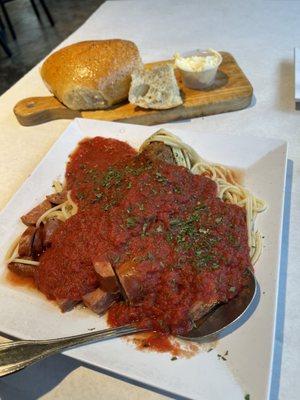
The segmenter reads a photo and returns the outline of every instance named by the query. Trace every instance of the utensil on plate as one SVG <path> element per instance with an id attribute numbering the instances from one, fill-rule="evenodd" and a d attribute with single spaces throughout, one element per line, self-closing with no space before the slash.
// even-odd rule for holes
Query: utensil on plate
<path id="1" fill-rule="evenodd" d="M 84 344 L 148 331 L 148 329 L 139 328 L 133 325 L 126 326 L 98 331 L 67 337 L 45 340 L 16 340 L 4 343 L 0 345 L 0 376 L 4 376 L 24 368 L 44 358 L 72 347 L 79 346 Z M 177 336 L 181 339 L 199 342 L 215 340 L 219 337 L 242 318 L 250 308 L 259 293 L 259 285 L 253 273 L 249 270 L 247 286 L 233 299 L 230 302 L 216 306 L 210 312 L 200 319 L 192 330 L 185 336 Z"/>

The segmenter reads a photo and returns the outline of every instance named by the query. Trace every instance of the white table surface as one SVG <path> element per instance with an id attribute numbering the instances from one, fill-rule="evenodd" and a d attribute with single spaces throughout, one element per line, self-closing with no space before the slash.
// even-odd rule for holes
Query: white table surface
<path id="1" fill-rule="evenodd" d="M 251 107 L 242 111 L 180 122 L 181 127 L 192 124 L 197 130 L 245 135 L 280 138 L 289 141 L 289 157 L 287 182 L 282 265 L 272 390 L 271 400 L 295 400 L 300 398 L 300 358 L 299 354 L 300 324 L 299 310 L 300 278 L 300 193 L 299 188 L 300 166 L 300 111 L 295 111 L 293 49 L 300 45 L 300 1 L 256 1 L 218 0 L 202 1 L 154 0 L 142 1 L 111 1 L 104 4 L 77 30 L 61 46 L 81 40 L 119 37 L 133 40 L 138 46 L 144 61 L 157 60 L 172 56 L 175 52 L 210 47 L 231 52 L 247 75 L 254 87 L 255 99 Z M 56 356 L 24 371 L 0 380 L 0 399 L 6 399 L 100 399 L 163 399 L 163 395 L 90 369 L 64 356 Z M 24 97 L 45 95 L 49 94 L 39 76 L 39 68 L 37 65 L 0 98 L 0 208 L 2 208 L 68 125 L 69 121 L 61 120 L 34 127 L 23 127 L 18 124 L 12 110 L 16 102 Z"/>

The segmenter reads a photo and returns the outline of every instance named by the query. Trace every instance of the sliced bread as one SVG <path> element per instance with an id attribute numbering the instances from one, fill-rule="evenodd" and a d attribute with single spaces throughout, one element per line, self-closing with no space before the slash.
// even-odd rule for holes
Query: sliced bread
<path id="1" fill-rule="evenodd" d="M 134 72 L 132 75 L 132 80 L 128 98 L 129 98 L 130 103 L 148 109 L 167 109 L 177 107 L 183 103 L 175 76 L 173 66 L 170 64 L 165 64 L 161 66 Z"/>

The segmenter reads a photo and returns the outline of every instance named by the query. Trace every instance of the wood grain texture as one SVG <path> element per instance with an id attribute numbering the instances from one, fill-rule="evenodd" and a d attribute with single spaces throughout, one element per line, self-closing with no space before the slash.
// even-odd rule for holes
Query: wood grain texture
<path id="1" fill-rule="evenodd" d="M 253 91 L 252 87 L 245 75 L 236 62 L 233 56 L 226 52 L 221 52 L 224 60 L 220 66 L 214 86 L 205 90 L 193 90 L 185 87 L 182 83 L 179 71 L 176 69 L 176 76 L 184 102 L 182 105 L 172 109 L 164 110 L 146 110 L 126 102 L 105 110 L 87 111 L 74 111 L 67 108 L 52 96 L 42 97 L 33 97 L 22 100 L 15 105 L 14 112 L 21 125 L 28 126 L 35 125 L 58 119 L 72 119 L 76 117 L 113 121 L 124 122 L 143 125 L 153 125 L 172 121 L 180 119 L 188 119 L 196 117 L 210 115 L 242 109 L 247 107 L 251 102 Z M 167 60 L 146 65 L 150 68 L 163 63 L 172 62 Z"/>

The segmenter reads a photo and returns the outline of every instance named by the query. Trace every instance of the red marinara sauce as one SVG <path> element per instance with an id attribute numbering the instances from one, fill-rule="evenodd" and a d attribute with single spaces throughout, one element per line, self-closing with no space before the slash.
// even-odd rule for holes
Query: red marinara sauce
<path id="1" fill-rule="evenodd" d="M 64 223 L 54 235 L 52 246 L 41 257 L 35 281 L 40 289 L 49 299 L 64 299 L 81 300 L 82 296 L 98 287 L 98 279 L 93 267 L 93 262 L 104 259 L 109 261 L 115 270 L 119 271 L 126 266 L 126 271 L 135 277 L 129 289 L 131 303 L 124 300 L 113 305 L 108 312 L 108 323 L 113 326 L 135 323 L 166 333 L 184 334 L 192 328 L 192 321 L 200 308 L 232 299 L 244 285 L 244 274 L 250 264 L 245 210 L 237 206 L 225 203 L 218 198 L 216 184 L 208 177 L 191 174 L 186 168 L 148 159 L 143 153 L 138 154 L 125 143 L 110 139 L 96 138 L 83 140 L 70 158 L 66 174 L 67 186 L 72 192 L 72 197 L 79 205 L 79 212 Z"/>

